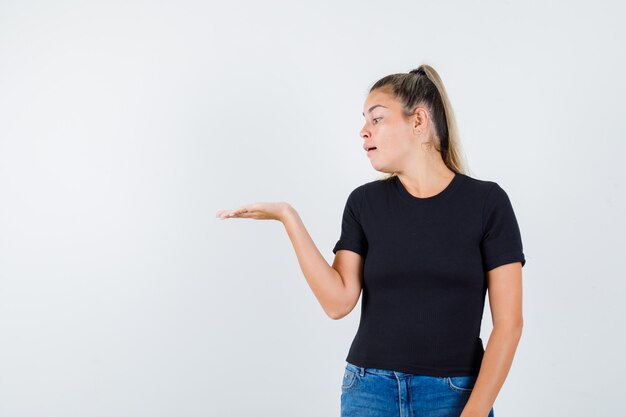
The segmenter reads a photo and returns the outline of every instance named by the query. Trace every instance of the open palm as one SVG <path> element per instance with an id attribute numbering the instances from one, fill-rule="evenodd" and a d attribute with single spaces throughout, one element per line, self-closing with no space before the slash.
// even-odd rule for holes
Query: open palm
<path id="1" fill-rule="evenodd" d="M 283 202 L 257 202 L 242 206 L 236 209 L 230 210 L 221 210 L 216 213 L 216 217 L 221 219 L 234 218 L 270 219 L 271 220 L 282 220 L 285 214 L 290 207 L 289 203 Z"/>

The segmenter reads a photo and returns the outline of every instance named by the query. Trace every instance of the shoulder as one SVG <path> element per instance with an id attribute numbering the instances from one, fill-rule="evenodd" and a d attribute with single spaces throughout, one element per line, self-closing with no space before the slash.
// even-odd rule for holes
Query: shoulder
<path id="1" fill-rule="evenodd" d="M 351 191 L 350 196 L 353 199 L 361 199 L 366 198 L 373 195 L 376 196 L 377 194 L 384 193 L 392 184 L 393 177 L 385 180 L 381 180 L 379 179 L 367 182 L 358 186 Z"/>
<path id="2" fill-rule="evenodd" d="M 491 189 L 498 185 L 495 181 L 490 180 L 486 180 L 475 178 L 465 174 L 459 174 L 462 178 L 464 183 L 466 184 L 466 188 L 468 188 L 472 191 L 478 192 L 483 194 L 490 193 Z"/>
<path id="3" fill-rule="evenodd" d="M 465 188 L 468 194 L 485 203 L 489 201 L 498 201 L 507 200 L 508 196 L 505 190 L 501 187 L 499 183 L 493 180 L 479 179 L 461 173 L 463 181 L 465 184 Z"/>

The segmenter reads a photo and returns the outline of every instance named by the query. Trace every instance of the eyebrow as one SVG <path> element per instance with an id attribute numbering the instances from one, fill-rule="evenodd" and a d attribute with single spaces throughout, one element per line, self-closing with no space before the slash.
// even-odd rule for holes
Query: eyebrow
<path id="1" fill-rule="evenodd" d="M 368 113 L 368 114 L 372 112 L 372 110 L 376 108 L 376 107 L 380 107 L 389 108 L 380 104 L 377 104 L 369 108 Z M 365 116 L 364 112 L 363 114 L 362 112 L 363 116 L 364 118 Z"/>

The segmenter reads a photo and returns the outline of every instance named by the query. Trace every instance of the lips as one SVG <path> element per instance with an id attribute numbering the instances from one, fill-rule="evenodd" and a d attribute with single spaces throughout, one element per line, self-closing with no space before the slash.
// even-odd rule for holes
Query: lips
<path id="1" fill-rule="evenodd" d="M 367 152 L 369 152 L 378 148 L 374 147 L 371 147 L 367 149 Z"/>

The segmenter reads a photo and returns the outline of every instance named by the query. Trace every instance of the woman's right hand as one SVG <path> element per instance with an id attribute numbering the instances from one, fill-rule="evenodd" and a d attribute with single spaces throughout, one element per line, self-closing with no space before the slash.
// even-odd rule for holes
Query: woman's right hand
<path id="1" fill-rule="evenodd" d="M 292 207 L 286 202 L 257 202 L 242 206 L 236 209 L 226 210 L 221 210 L 216 213 L 216 217 L 221 219 L 234 218 L 244 218 L 278 220 L 282 222 L 285 216 Z"/>

